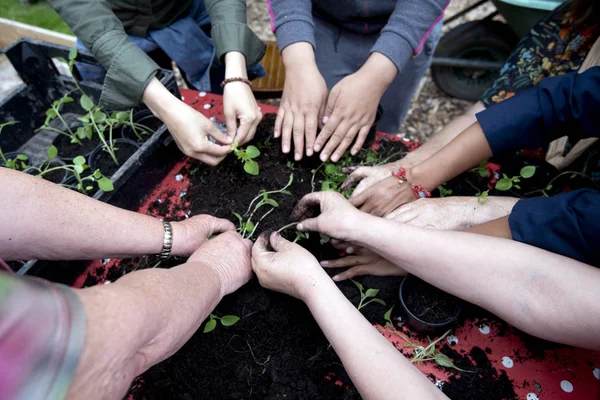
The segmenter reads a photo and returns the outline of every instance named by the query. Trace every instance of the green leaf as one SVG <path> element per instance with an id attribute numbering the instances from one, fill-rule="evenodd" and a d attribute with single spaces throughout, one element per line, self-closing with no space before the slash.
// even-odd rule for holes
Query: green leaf
<path id="1" fill-rule="evenodd" d="M 93 178 L 98 179 L 100 179 L 102 176 L 102 174 L 100 170 L 98 169 L 96 169 L 93 174 Z"/>
<path id="2" fill-rule="evenodd" d="M 46 114 L 48 118 L 53 119 L 58 115 L 57 111 L 53 108 L 49 108 L 51 109 L 46 110 Z"/>
<path id="3" fill-rule="evenodd" d="M 259 174 L 259 166 L 257 162 L 253 160 L 248 160 L 244 165 L 244 169 L 248 174 L 253 175 L 255 176 Z"/>
<path id="4" fill-rule="evenodd" d="M 279 205 L 275 200 L 268 198 L 270 199 L 267 199 L 263 200 L 264 204 L 271 205 L 273 207 L 279 207 Z"/>
<path id="5" fill-rule="evenodd" d="M 257 147 L 253 146 L 248 146 L 245 150 L 247 156 L 251 159 L 258 157 L 260 154 L 260 152 Z"/>
<path id="6" fill-rule="evenodd" d="M 61 99 L 61 103 L 69 103 L 74 101 L 72 97 L 68 96 L 66 96 Z"/>
<path id="7" fill-rule="evenodd" d="M 68 57 L 69 57 L 69 60 L 75 60 L 78 54 L 78 52 L 76 48 L 71 48 L 73 49 L 70 49 Z"/>
<path id="8" fill-rule="evenodd" d="M 384 306 L 386 306 L 386 304 L 384 300 L 376 298 L 372 299 L 371 302 L 374 302 L 380 304 Z"/>
<path id="9" fill-rule="evenodd" d="M 102 123 L 106 121 L 106 114 L 102 112 L 98 111 L 96 112 L 94 112 L 93 115 L 94 121 L 98 124 Z"/>
<path id="10" fill-rule="evenodd" d="M 84 110 L 89 112 L 90 111 L 93 109 L 94 105 L 93 101 L 86 95 L 82 95 L 80 99 L 80 104 L 81 106 Z"/>
<path id="11" fill-rule="evenodd" d="M 62 63 L 68 64 L 68 61 L 63 57 L 56 57 L 55 59 L 60 62 L 64 62 Z"/>
<path id="12" fill-rule="evenodd" d="M 351 280 L 358 288 L 362 293 L 364 290 L 364 288 L 362 284 L 352 279 Z"/>
<path id="13" fill-rule="evenodd" d="M 86 159 L 82 156 L 78 156 L 73 159 L 73 164 L 78 165 L 84 165 L 86 163 Z"/>
<path id="14" fill-rule="evenodd" d="M 252 232 L 254 230 L 255 226 L 253 222 L 249 220 L 249 221 L 246 222 L 245 226 L 245 230 L 248 232 Z"/>
<path id="15" fill-rule="evenodd" d="M 325 174 L 329 176 L 333 176 L 337 175 L 338 171 L 336 166 L 332 164 L 327 164 L 325 167 Z"/>
<path id="16" fill-rule="evenodd" d="M 206 324 L 204 328 L 203 333 L 208 333 L 212 331 L 216 328 L 217 324 L 217 322 L 215 319 L 211 318 Z"/>
<path id="17" fill-rule="evenodd" d="M 495 187 L 497 190 L 504 191 L 511 189 L 513 184 L 511 179 L 506 178 L 502 178 L 496 183 Z"/>
<path id="18" fill-rule="evenodd" d="M 75 171 L 79 174 L 81 174 L 84 170 L 84 169 L 83 165 L 81 165 L 75 164 L 77 165 L 73 165 L 75 166 L 73 167 Z"/>
<path id="19" fill-rule="evenodd" d="M 237 323 L 240 319 L 238 316 L 232 315 L 225 315 L 220 319 L 223 326 L 231 326 Z"/>
<path id="20" fill-rule="evenodd" d="M 117 112 L 114 118 L 118 120 L 119 122 L 123 122 L 129 118 L 129 114 L 130 113 L 121 111 L 122 112 Z"/>
<path id="21" fill-rule="evenodd" d="M 488 177 L 489 175 L 489 174 L 486 168 L 488 160 L 486 159 L 481 162 L 478 169 L 478 172 L 481 177 Z"/>
<path id="22" fill-rule="evenodd" d="M 451 368 L 455 366 L 448 356 L 442 353 L 439 353 L 434 356 L 436 364 L 440 365 L 441 366 Z"/>
<path id="23" fill-rule="evenodd" d="M 547 185 L 547 186 L 545 190 L 551 190 L 553 186 L 554 185 L 551 184 Z"/>
<path id="24" fill-rule="evenodd" d="M 58 152 L 57 148 L 53 145 L 51 145 L 47 152 L 48 157 L 48 161 L 52 160 L 53 159 L 57 156 Z"/>
<path id="25" fill-rule="evenodd" d="M 366 291 L 366 298 L 373 297 L 377 296 L 379 289 L 375 289 L 371 288 Z"/>
<path id="26" fill-rule="evenodd" d="M 29 159 L 27 155 L 23 154 L 18 154 L 16 157 L 17 160 L 26 161 Z"/>
<path id="27" fill-rule="evenodd" d="M 87 138 L 87 133 L 84 127 L 79 127 L 76 131 L 75 133 L 76 135 L 79 139 L 83 139 Z"/>
<path id="28" fill-rule="evenodd" d="M 387 321 L 391 321 L 391 314 L 394 307 L 392 306 L 384 315 L 384 319 Z"/>
<path id="29" fill-rule="evenodd" d="M 242 223 L 243 219 L 241 215 L 235 212 L 232 212 L 232 213 L 238 220 L 240 225 Z"/>
<path id="30" fill-rule="evenodd" d="M 521 177 L 526 178 L 524 179 L 530 178 L 534 175 L 536 171 L 536 167 L 534 166 L 525 166 L 527 167 L 523 167 L 520 172 Z"/>
<path id="31" fill-rule="evenodd" d="M 105 192 L 109 192 L 114 190 L 114 186 L 111 180 L 105 177 L 103 177 L 97 181 L 99 188 Z"/>
<path id="32" fill-rule="evenodd" d="M 328 181 L 324 181 L 321 186 L 321 191 L 327 191 L 331 189 L 330 184 L 330 182 Z"/>
<path id="33" fill-rule="evenodd" d="M 86 189 L 88 191 L 92 190 L 94 188 L 91 186 L 86 186 L 85 190 Z"/>

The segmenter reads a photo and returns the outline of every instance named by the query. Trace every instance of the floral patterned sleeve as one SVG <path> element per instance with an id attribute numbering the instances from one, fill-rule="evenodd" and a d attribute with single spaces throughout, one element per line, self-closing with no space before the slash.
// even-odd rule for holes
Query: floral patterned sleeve
<path id="1" fill-rule="evenodd" d="M 74 374 L 83 348 L 85 336 L 85 316 L 83 306 L 77 296 L 70 288 L 34 278 L 26 278 L 0 270 L 0 399 L 22 400 L 39 399 L 52 400 L 65 398 Z"/>

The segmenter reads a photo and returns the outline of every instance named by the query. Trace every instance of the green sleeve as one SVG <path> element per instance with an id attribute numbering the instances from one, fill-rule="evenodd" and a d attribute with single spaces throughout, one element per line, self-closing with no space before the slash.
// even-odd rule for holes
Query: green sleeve
<path id="1" fill-rule="evenodd" d="M 157 64 L 141 50 L 130 41 L 121 23 L 105 0 L 49 0 L 50 3 L 78 37 L 107 71 L 100 102 L 102 106 L 112 110 L 120 110 L 133 107 L 138 104 L 145 88 L 159 68 Z"/>
<path id="2" fill-rule="evenodd" d="M 267 47 L 247 25 L 246 14 L 246 0 L 205 0 L 206 8 L 209 14 L 212 26 L 211 34 L 219 60 L 223 61 L 223 56 L 227 53 L 233 51 L 240 52 L 245 55 L 247 61 L 247 65 L 252 65 L 258 63 L 264 55 Z"/>

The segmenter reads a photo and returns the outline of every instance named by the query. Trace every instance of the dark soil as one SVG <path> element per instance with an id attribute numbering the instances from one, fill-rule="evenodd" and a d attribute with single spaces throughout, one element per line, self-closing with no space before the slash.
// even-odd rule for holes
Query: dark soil
<path id="1" fill-rule="evenodd" d="M 409 278 L 410 286 L 405 284 L 403 288 L 404 302 L 410 312 L 419 319 L 425 322 L 434 324 L 448 322 L 456 319 L 458 312 L 459 300 L 455 297 L 445 292 L 440 290 L 424 281 L 413 276 Z"/>
<path id="2" fill-rule="evenodd" d="M 136 144 L 128 142 L 122 142 L 117 139 L 115 146 L 116 149 L 115 154 L 119 165 L 116 165 L 110 154 L 106 151 L 102 149 L 98 149 L 90 156 L 90 166 L 92 170 L 100 169 L 101 172 L 107 177 L 111 177 L 139 148 Z"/>
<path id="3" fill-rule="evenodd" d="M 450 399 L 473 400 L 485 399 L 492 400 L 508 400 L 517 399 L 513 384 L 506 374 L 506 371 L 502 370 L 498 371 L 492 365 L 485 351 L 478 347 L 473 347 L 469 353 L 460 353 L 446 345 L 441 350 L 442 353 L 447 355 L 457 367 L 467 371 L 474 371 L 470 373 L 453 374 L 442 386 L 442 390 Z"/>
<path id="4" fill-rule="evenodd" d="M 143 125 L 151 131 L 152 133 L 158 130 L 163 124 L 161 120 L 157 118 L 148 110 L 142 111 L 134 115 L 134 121 L 139 124 Z M 121 130 L 121 134 L 122 138 L 140 142 L 144 141 L 151 135 L 143 135 L 141 129 L 136 127 L 138 133 L 143 140 L 140 141 L 133 131 L 130 126 L 124 125 Z"/>
<path id="5" fill-rule="evenodd" d="M 53 144 L 57 147 L 60 157 L 66 160 L 72 159 L 80 155 L 87 158 L 92 151 L 100 144 L 100 140 L 96 137 L 92 140 L 85 139 L 81 140 L 81 144 L 71 143 L 71 139 L 65 135 L 59 134 L 57 138 L 54 140 Z"/>

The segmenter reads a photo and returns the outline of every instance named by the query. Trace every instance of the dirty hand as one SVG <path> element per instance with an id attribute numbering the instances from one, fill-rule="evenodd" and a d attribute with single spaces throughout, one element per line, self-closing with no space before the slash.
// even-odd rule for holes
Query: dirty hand
<path id="1" fill-rule="evenodd" d="M 407 272 L 379 255 L 365 248 L 359 248 L 356 253 L 334 260 L 326 261 L 322 261 L 321 264 L 324 268 L 335 268 L 350 267 L 349 269 L 332 277 L 333 281 L 341 281 L 355 277 L 364 275 L 387 276 L 402 276 L 407 274 Z"/>
<path id="2" fill-rule="evenodd" d="M 223 97 L 224 115 L 227 128 L 227 136 L 234 137 L 234 141 L 241 145 L 250 141 L 254 136 L 258 125 L 263 117 L 260 109 L 257 104 L 250 86 L 243 82 L 230 82 L 224 86 Z M 239 77 L 247 79 L 247 75 L 245 57 L 242 53 L 236 52 L 228 52 L 225 56 L 226 71 L 225 78 L 230 78 Z"/>
<path id="3" fill-rule="evenodd" d="M 349 190 L 357 181 L 358 184 L 352 193 L 352 196 L 356 197 L 366 189 L 372 186 L 382 180 L 391 176 L 391 171 L 398 167 L 396 163 L 386 164 L 386 165 L 370 167 L 360 166 L 347 167 L 342 169 L 342 172 L 349 175 L 346 180 L 342 183 L 341 188 L 343 190 Z"/>
<path id="4" fill-rule="evenodd" d="M 398 178 L 393 176 L 389 176 L 355 196 L 354 193 L 350 199 L 350 203 L 358 208 L 362 211 L 377 216 L 382 217 L 404 204 L 416 200 L 416 198 L 408 182 L 402 183 L 398 188 Z"/>
<path id="5" fill-rule="evenodd" d="M 324 162 L 331 158 L 332 162 L 337 162 L 354 142 L 351 152 L 353 156 L 361 149 L 367 137 L 375 118 L 378 105 L 382 96 L 397 74 L 397 70 L 394 64 L 384 55 L 377 53 L 373 53 L 365 65 L 355 73 L 347 76 L 335 85 L 329 95 L 323 119 L 324 125 L 315 142 L 314 148 L 315 152 L 321 151 L 320 159 Z"/>
<path id="6" fill-rule="evenodd" d="M 282 152 L 288 154 L 291 148 L 291 139 L 293 134 L 295 161 L 302 159 L 306 147 L 306 156 L 312 156 L 314 143 L 319 123 L 323 116 L 328 92 L 325 81 L 319 71 L 314 60 L 314 54 L 311 44 L 304 42 L 299 42 L 288 46 L 283 50 L 282 55 L 286 70 L 284 89 L 274 128 L 274 138 L 282 137 Z"/>
<path id="7" fill-rule="evenodd" d="M 350 241 L 352 234 L 361 218 L 361 213 L 354 207 L 339 193 L 332 191 L 310 193 L 302 198 L 292 213 L 292 219 L 301 221 L 297 226 L 298 230 L 303 232 L 310 231 L 315 231 L 327 234 L 328 236 L 345 241 Z M 319 215 L 315 217 L 315 212 L 318 207 L 320 211 Z"/>
<path id="8" fill-rule="evenodd" d="M 304 248 L 285 239 L 279 233 L 275 232 L 268 237 L 263 233 L 257 240 L 252 249 L 252 267 L 263 287 L 290 295 L 301 300 L 305 299 L 311 289 L 317 286 L 319 281 L 329 280 L 328 276 L 320 266 L 315 257 Z M 269 251 L 268 247 L 269 243 L 274 251 Z"/>
<path id="9" fill-rule="evenodd" d="M 187 263 L 197 263 L 208 266 L 218 275 L 221 286 L 221 297 L 232 293 L 249 281 L 252 276 L 251 256 L 252 242 L 243 238 L 240 234 L 234 231 L 228 231 L 206 242 L 188 259 Z"/>
<path id="10" fill-rule="evenodd" d="M 171 253 L 175 256 L 188 256 L 193 253 L 208 240 L 211 236 L 225 232 L 235 230 L 235 225 L 229 221 L 225 219 L 216 218 L 209 215 L 197 215 L 181 221 L 171 223 L 173 231 L 173 245 Z"/>

